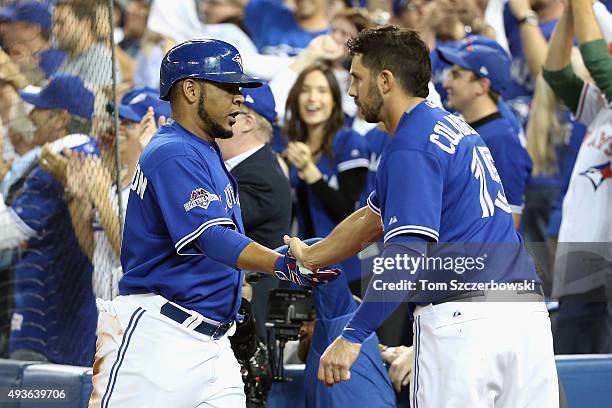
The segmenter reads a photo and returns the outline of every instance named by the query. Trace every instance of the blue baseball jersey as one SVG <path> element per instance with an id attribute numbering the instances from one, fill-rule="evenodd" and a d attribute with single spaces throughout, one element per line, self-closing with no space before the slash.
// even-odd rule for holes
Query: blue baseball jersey
<path id="1" fill-rule="evenodd" d="M 366 187 L 360 198 L 360 208 L 366 205 L 369 194 L 375 189 L 376 181 L 376 175 L 381 156 L 384 149 L 391 137 L 387 132 L 376 127 L 374 127 L 364 135 L 367 143 L 370 155 L 369 160 L 368 176 L 367 179 Z"/>
<path id="2" fill-rule="evenodd" d="M 533 163 L 527 151 L 520 141 L 519 134 L 507 119 L 498 112 L 476 122 L 470 124 L 479 134 L 489 149 L 503 185 L 503 189 L 509 205 L 513 213 L 522 213 L 525 192 L 531 173 Z"/>
<path id="3" fill-rule="evenodd" d="M 332 146 L 333 158 L 323 153 L 316 164 L 322 175 L 325 182 L 333 189 L 339 190 L 338 176 L 341 172 L 357 168 L 369 168 L 369 152 L 367 144 L 363 136 L 349 128 L 343 128 L 336 133 Z M 297 202 L 298 209 L 297 213 L 299 233 L 301 238 L 314 238 L 305 235 L 306 229 L 302 206 L 306 206 L 305 210 L 309 211 L 314 231 L 314 237 L 326 237 L 338 223 L 327 212 L 323 203 L 312 189 L 306 187 L 308 192 L 308 202 Z M 350 281 L 360 278 L 360 265 L 357 257 L 353 257 L 342 263 L 344 273 L 348 275 Z M 290 179 L 292 187 L 296 188 L 305 187 L 304 182 L 300 180 L 296 168 L 290 167 Z"/>
<path id="4" fill-rule="evenodd" d="M 186 130 L 177 122 L 160 127 L 143 152 L 135 172 L 128 201 L 121 255 L 124 274 L 119 284 L 120 295 L 155 293 L 188 309 L 194 310 L 206 317 L 221 322 L 229 322 L 237 319 L 240 304 L 243 273 L 239 270 L 211 259 L 198 245 L 197 238 L 208 228 L 215 225 L 225 226 L 244 234 L 238 198 L 238 185 L 225 167 L 218 145 L 206 141 Z"/>
<path id="5" fill-rule="evenodd" d="M 444 243 L 461 244 L 470 255 L 484 256 L 483 251 L 489 252 L 489 257 L 483 267 L 454 277 L 471 282 L 508 282 L 518 280 L 538 280 L 533 263 L 523 246 L 520 235 L 515 231 L 510 207 L 504 193 L 500 176 L 494 164 L 491 153 L 478 133 L 461 119 L 425 101 L 416 105 L 402 116 L 395 134 L 383 152 L 376 179 L 376 187 L 368 199 L 368 207 L 381 216 L 384 232 L 384 242 L 398 235 L 417 235 L 429 240 Z M 437 299 L 416 297 L 413 301 L 431 302 Z M 430 295 L 445 297 L 445 293 L 441 291 Z M 444 245 L 435 246 L 444 252 Z"/>
<path id="6" fill-rule="evenodd" d="M 358 133 L 348 128 L 342 128 L 336 135 L 332 144 L 333 158 L 323 153 L 315 164 L 322 174 L 325 182 L 333 189 L 338 190 L 339 186 L 338 181 L 338 173 L 356 168 L 368 168 L 369 164 L 369 151 L 366 140 Z M 308 198 L 308 203 L 302 203 L 298 202 L 298 206 L 307 205 L 310 213 L 313 224 L 315 236 L 320 237 L 326 237 L 337 224 L 328 214 L 323 204 L 317 197 L 314 192 L 309 191 Z M 290 173 L 290 179 L 292 187 L 296 188 L 304 183 L 299 178 L 296 168 L 291 166 Z M 303 217 L 301 217 L 302 211 L 299 211 L 298 221 L 301 233 L 305 230 Z"/>
<path id="7" fill-rule="evenodd" d="M 73 230 L 69 211 L 64 198 L 64 186 L 41 168 L 37 166 L 26 179 L 23 187 L 10 206 L 23 223 L 35 233 L 18 255 L 15 263 L 14 312 L 8 350 L 28 349 L 41 353 L 54 363 L 91 366 L 95 351 L 95 333 L 97 314 L 91 281 L 93 267 L 81 250 Z M 83 136 L 83 141 L 70 149 L 97 156 L 98 150 L 94 139 Z"/>
<path id="8" fill-rule="evenodd" d="M 520 112 L 522 117 L 526 116 L 528 106 L 534 91 L 534 80 L 531 76 L 523 49 L 520 33 L 520 27 L 516 18 L 513 16 L 508 3 L 504 5 L 503 15 L 505 31 L 509 46 L 511 57 L 511 80 L 503 93 L 503 98 L 512 106 L 515 111 Z M 538 24 L 544 37 L 548 41 L 558 20 L 558 18 Z"/>
<path id="9" fill-rule="evenodd" d="M 295 56 L 311 42 L 316 37 L 320 35 L 329 33 L 329 29 L 318 31 L 307 31 L 303 29 L 296 23 L 293 11 L 286 7 L 282 1 L 264 0 L 250 0 L 245 9 L 245 23 L 250 33 L 252 39 L 260 53 L 264 54 L 286 56 Z"/>
<path id="10" fill-rule="evenodd" d="M 306 407 L 347 407 L 351 406 L 390 407 L 396 407 L 395 394 L 379 351 L 378 346 L 379 340 L 375 333 L 370 336 L 363 342 L 361 350 L 355 362 L 351 368 L 351 379 L 337 384 L 332 387 L 327 387 L 317 380 L 317 375 L 320 358 L 327 347 L 338 337 L 357 309 L 357 304 L 349 289 L 346 275 L 341 274 L 336 280 L 328 284 L 318 286 L 313 292 L 317 316 L 310 350 L 307 358 L 304 378 L 305 384 Z"/>

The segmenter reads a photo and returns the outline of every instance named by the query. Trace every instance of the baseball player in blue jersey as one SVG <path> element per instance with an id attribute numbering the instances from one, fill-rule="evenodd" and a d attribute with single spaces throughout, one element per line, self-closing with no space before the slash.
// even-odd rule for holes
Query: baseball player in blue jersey
<path id="1" fill-rule="evenodd" d="M 427 47 L 416 32 L 388 26 L 362 32 L 347 44 L 352 55 L 350 95 L 354 98 L 365 119 L 371 122 L 382 121 L 393 136 L 382 153 L 375 188 L 368 200 L 368 206 L 359 210 L 338 225 L 327 238 L 309 247 L 296 238 L 285 238 L 294 255 L 308 267 L 332 263 L 353 255 L 366 243 L 383 238 L 382 269 L 371 281 L 363 302 L 338 337 L 321 356 L 318 379 L 329 385 L 351 378 L 350 370 L 365 340 L 404 299 L 414 307 L 414 363 L 411 385 L 412 407 L 468 406 L 507 407 L 558 407 L 558 389 L 549 319 L 533 263 L 514 228 L 511 212 L 489 151 L 480 136 L 461 119 L 425 101 L 431 69 Z M 429 267 L 434 255 L 444 255 L 456 260 L 448 267 Z M 465 255 L 479 254 L 481 265 L 465 271 Z M 487 282 L 504 283 L 508 291 L 494 290 Z M 424 280 L 438 284 L 433 290 L 421 284 Z M 412 269 L 401 266 L 414 261 Z M 513 300 L 493 302 L 487 300 Z"/>
<path id="2" fill-rule="evenodd" d="M 244 269 L 273 273 L 279 278 L 304 286 L 313 286 L 336 278 L 338 271 L 307 271 L 298 267 L 294 259 L 263 247 L 243 235 L 237 184 L 226 168 L 215 139 L 232 137 L 231 128 L 244 100 L 239 87 L 257 87 L 262 83 L 243 74 L 241 56 L 231 44 L 216 40 L 193 40 L 180 44 L 169 50 L 162 62 L 160 80 L 160 99 L 170 100 L 173 122 L 160 127 L 143 152 L 133 177 L 126 216 L 121 256 L 124 275 L 119 284 L 120 295 L 112 301 L 99 301 L 98 339 L 90 407 L 234 407 L 245 406 L 244 384 L 228 338 L 238 320 Z"/>
<path id="3" fill-rule="evenodd" d="M 448 105 L 462 114 L 467 123 L 477 131 L 488 147 L 504 187 L 504 193 L 512 210 L 515 226 L 519 228 L 525 190 L 531 174 L 532 160 L 521 142 L 518 130 L 503 115 L 497 107 L 501 93 L 510 79 L 510 58 L 500 47 L 495 48 L 483 45 L 467 44 L 458 50 L 440 47 L 436 50 L 440 57 L 453 65 L 443 85 L 448 90 Z"/>

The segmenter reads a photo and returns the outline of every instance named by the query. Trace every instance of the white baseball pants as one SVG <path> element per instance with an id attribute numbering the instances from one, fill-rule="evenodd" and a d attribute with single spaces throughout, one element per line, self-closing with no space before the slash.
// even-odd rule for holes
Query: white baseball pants
<path id="1" fill-rule="evenodd" d="M 240 372 L 240 367 L 234 356 L 227 334 L 216 341 L 187 327 L 194 321 L 190 319 L 182 325 L 159 313 L 160 308 L 167 301 L 162 296 L 152 295 L 117 296 L 113 301 L 98 301 L 99 316 L 98 320 L 96 356 L 93 371 L 93 390 L 89 404 L 90 408 L 113 408 L 156 407 L 191 408 L 246 407 L 244 386 Z"/>
<path id="2" fill-rule="evenodd" d="M 544 302 L 448 302 L 442 304 L 417 307 L 414 314 L 414 363 L 410 388 L 412 408 L 464 408 L 468 407 L 491 408 L 559 408 L 558 383 L 553 348 L 550 320 Z"/>

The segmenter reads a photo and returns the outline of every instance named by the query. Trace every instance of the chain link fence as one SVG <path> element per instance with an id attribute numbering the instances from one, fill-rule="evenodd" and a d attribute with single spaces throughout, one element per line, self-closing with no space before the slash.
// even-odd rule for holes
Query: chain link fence
<path id="1" fill-rule="evenodd" d="M 130 182 L 131 160 L 124 159 L 124 149 L 120 149 L 116 94 L 120 74 L 115 74 L 112 21 L 113 0 L 60 0 L 54 1 L 14 0 L 0 2 L 0 187 L 2 198 L 0 205 L 0 309 L 1 353 L 5 357 L 89 366 L 93 363 L 97 317 L 95 298 L 109 299 L 117 293 L 117 282 L 121 274 L 119 255 L 123 213 Z"/>

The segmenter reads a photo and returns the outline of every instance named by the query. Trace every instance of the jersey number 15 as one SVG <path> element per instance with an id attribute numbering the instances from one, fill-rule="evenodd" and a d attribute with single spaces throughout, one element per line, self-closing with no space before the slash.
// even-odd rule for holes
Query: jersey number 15
<path id="1" fill-rule="evenodd" d="M 494 214 L 495 206 L 507 213 L 512 213 L 504 193 L 500 177 L 494 165 L 492 156 L 489 150 L 486 146 L 474 146 L 472 154 L 471 172 L 478 181 L 480 186 L 479 199 L 482 210 L 482 218 L 490 217 Z M 493 183 L 497 183 L 492 185 L 493 194 L 496 192 L 494 201 L 488 187 L 486 173 L 488 173 Z"/>

